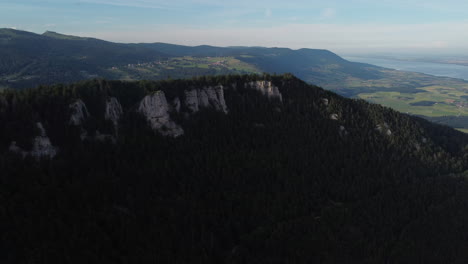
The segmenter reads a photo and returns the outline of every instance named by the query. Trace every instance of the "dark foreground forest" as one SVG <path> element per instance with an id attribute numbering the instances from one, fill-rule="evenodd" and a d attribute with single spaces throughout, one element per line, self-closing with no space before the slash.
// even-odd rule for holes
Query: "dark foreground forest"
<path id="1" fill-rule="evenodd" d="M 463 133 L 360 100 L 347 99 L 303 82 L 291 75 L 271 76 L 246 75 L 209 77 L 185 80 L 127 82 L 98 80 L 17 91 L 3 91 L 0 98 L 0 263 L 404 263 L 468 263 L 468 135 Z M 228 113 L 214 109 L 214 104 L 195 112 L 187 105 L 171 108 L 170 119 L 185 132 L 177 137 L 161 135 L 170 128 L 152 129 L 138 107 L 144 96 L 164 93 L 168 102 L 187 101 L 187 90 L 222 85 Z M 46 156 L 27 154 L 35 148 L 34 138 L 45 132 L 57 155 Z M 122 114 L 115 126 L 104 115 L 109 98 L 116 98 L 122 107 Z M 281 97 L 265 95 L 245 84 L 258 81 L 269 81 L 280 90 Z M 88 112 L 80 124 L 70 122 L 71 105 L 79 99 L 86 104 Z"/>

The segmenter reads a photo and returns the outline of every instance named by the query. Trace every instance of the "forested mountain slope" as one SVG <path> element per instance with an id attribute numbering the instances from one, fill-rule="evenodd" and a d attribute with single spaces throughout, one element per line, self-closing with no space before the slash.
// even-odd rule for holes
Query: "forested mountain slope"
<path id="1" fill-rule="evenodd" d="M 3 91 L 0 98 L 0 172 L 0 243 L 2 263 L 263 263 L 464 263 L 467 259 L 468 184 L 465 179 L 468 166 L 468 135 L 361 100 L 349 99 L 307 84 L 291 75 L 234 75 L 181 80 L 128 82 L 97 80 L 18 91 Z"/>
<path id="2" fill-rule="evenodd" d="M 115 66 L 125 65 L 141 61 L 151 61 L 161 57 L 161 53 L 141 47 L 124 44 L 113 43 L 96 39 L 62 35 L 48 31 L 42 35 L 27 32 L 8 29 L 0 29 L 0 85 L 15 88 L 28 88 L 43 84 L 51 84 L 83 80 L 99 76 L 103 77 L 107 75 L 105 69 Z"/>
<path id="3" fill-rule="evenodd" d="M 68 83 L 98 77 L 117 79 L 130 79 L 134 80 L 147 79 L 159 80 L 169 78 L 184 78 L 203 75 L 225 74 L 232 73 L 260 73 L 264 72 L 277 73 L 292 72 L 304 80 L 316 83 L 322 83 L 340 80 L 349 75 L 359 78 L 376 78 L 380 75 L 379 67 L 346 61 L 330 51 L 309 49 L 293 50 L 285 48 L 243 47 L 223 47 L 202 46 L 192 47 L 161 43 L 145 44 L 122 44 L 109 42 L 91 38 L 84 38 L 59 34 L 54 32 L 47 32 L 41 35 L 28 32 L 9 29 L 0 29 L 0 86 L 20 89 L 33 87 L 43 84 Z M 217 59 L 208 63 L 202 60 L 208 57 Z M 176 63 L 172 58 L 177 58 L 185 62 L 181 64 Z"/>

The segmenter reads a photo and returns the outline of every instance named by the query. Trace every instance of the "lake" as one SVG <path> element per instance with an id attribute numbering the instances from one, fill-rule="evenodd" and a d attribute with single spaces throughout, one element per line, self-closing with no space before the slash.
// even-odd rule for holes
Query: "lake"
<path id="1" fill-rule="evenodd" d="M 404 61 L 400 60 L 384 59 L 380 58 L 358 57 L 354 57 L 344 56 L 343 58 L 350 61 L 357 62 L 366 63 L 378 66 L 404 71 L 418 72 L 438 76 L 443 76 L 447 77 L 458 78 L 468 80 L 468 67 L 466 66 L 451 64 L 447 64 L 424 62 Z"/>

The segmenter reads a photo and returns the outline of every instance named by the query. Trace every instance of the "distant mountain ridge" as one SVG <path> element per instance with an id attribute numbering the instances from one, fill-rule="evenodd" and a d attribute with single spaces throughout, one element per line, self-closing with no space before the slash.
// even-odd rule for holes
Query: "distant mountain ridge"
<path id="1" fill-rule="evenodd" d="M 12 29 L 0 29 L 0 89 L 8 88 L 21 89 L 60 83 L 72 83 L 77 81 L 98 78 L 117 80 L 148 80 L 183 79 L 192 77 L 234 74 L 291 73 L 310 84 L 314 84 L 336 92 L 346 97 L 361 98 L 397 109 L 403 112 L 426 117 L 431 120 L 435 117 L 442 122 L 453 127 L 468 129 L 468 122 L 454 118 L 467 115 L 468 103 L 467 95 L 468 81 L 411 72 L 404 72 L 362 63 L 350 62 L 327 50 L 253 47 L 217 47 L 206 45 L 193 47 L 161 43 L 136 43 L 130 44 L 116 43 L 92 38 L 76 37 L 48 31 L 41 35 Z M 432 106 L 420 105 L 421 101 L 435 102 Z"/>
<path id="2" fill-rule="evenodd" d="M 116 79 L 140 79 L 139 74 L 120 75 L 113 73 L 110 69 L 114 67 L 124 66 L 130 64 L 148 63 L 164 59 L 187 56 L 196 57 L 232 57 L 251 65 L 264 72 L 281 73 L 291 72 L 304 79 L 319 84 L 336 77 L 338 72 L 344 75 L 351 75 L 361 78 L 375 78 L 379 76 L 379 72 L 369 65 L 349 62 L 329 51 L 308 49 L 293 50 L 286 48 L 241 47 L 215 47 L 206 45 L 193 47 L 161 43 L 139 44 L 126 44 L 116 43 L 90 38 L 70 36 L 48 31 L 41 35 L 10 29 L 0 29 L 0 86 L 16 88 L 28 88 L 43 84 L 66 83 L 97 77 Z M 175 73 L 176 77 L 186 78 L 198 75 L 211 74 L 200 70 L 200 73 Z M 336 72 L 331 76 L 326 67 L 332 67 Z M 164 79 L 168 76 L 153 76 L 153 79 Z"/>

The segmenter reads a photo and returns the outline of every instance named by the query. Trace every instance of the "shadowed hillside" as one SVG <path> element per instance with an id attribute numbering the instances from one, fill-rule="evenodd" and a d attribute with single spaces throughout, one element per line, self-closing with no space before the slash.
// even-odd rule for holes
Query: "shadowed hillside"
<path id="1" fill-rule="evenodd" d="M 0 217 L 1 221 L 0 258 L 1 263 L 47 262 L 52 263 L 399 263 L 462 263 L 468 259 L 466 248 L 468 185 L 465 179 L 468 166 L 468 136 L 463 133 L 360 100 L 348 99 L 308 84 L 291 75 L 232 75 L 179 80 L 126 82 L 98 80 L 19 91 L 4 91 L 0 96 L 0 151 Z"/>

